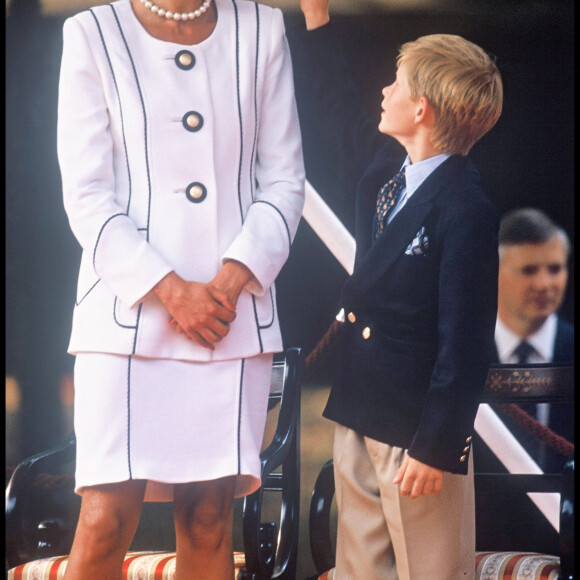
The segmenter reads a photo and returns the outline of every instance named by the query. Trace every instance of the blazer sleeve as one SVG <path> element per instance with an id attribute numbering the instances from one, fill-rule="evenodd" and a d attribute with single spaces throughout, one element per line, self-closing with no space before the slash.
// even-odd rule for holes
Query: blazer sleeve
<path id="1" fill-rule="evenodd" d="M 245 289 L 258 296 L 264 295 L 273 283 L 288 257 L 299 223 L 304 203 L 304 186 L 305 180 L 300 128 L 295 100 L 291 58 L 285 33 L 281 10 L 271 10 L 272 22 L 269 46 L 262 49 L 266 59 L 264 80 L 259 98 L 258 134 L 257 138 L 255 174 L 257 185 L 255 197 L 247 212 L 240 232 L 223 255 L 223 260 L 233 259 L 242 262 L 251 270 L 255 278 Z"/>
<path id="2" fill-rule="evenodd" d="M 364 106 L 362 96 L 350 76 L 335 24 L 332 21 L 312 31 L 296 26 L 289 30 L 289 36 L 292 53 L 296 86 L 296 94 L 302 129 L 305 139 L 328 144 L 337 150 L 341 163 L 346 165 L 358 181 L 381 148 L 390 143 L 394 154 L 401 156 L 403 149 L 395 140 L 378 132 L 379 115 L 375 118 L 371 118 Z M 320 134 L 324 135 L 324 141 L 319 138 Z"/>
<path id="3" fill-rule="evenodd" d="M 59 86 L 57 138 L 57 150 L 62 179 L 64 206 L 73 232 L 85 252 L 92 256 L 93 267 L 99 277 L 123 303 L 130 307 L 134 305 L 162 278 L 173 269 L 150 245 L 127 214 L 127 209 L 116 202 L 112 136 L 110 132 L 108 107 L 104 94 L 100 73 L 93 54 L 93 46 L 98 47 L 96 42 L 91 43 L 79 19 L 71 18 L 65 22 L 63 30 L 63 49 Z"/>
<path id="4" fill-rule="evenodd" d="M 494 347 L 494 331 L 497 309 L 497 287 L 498 265 L 497 237 L 499 219 L 495 209 L 485 199 L 483 203 L 474 203 L 462 208 L 448 226 L 443 242 L 439 277 L 438 352 L 419 426 L 408 450 L 410 456 L 431 466 L 454 473 L 466 473 L 474 422 Z"/>

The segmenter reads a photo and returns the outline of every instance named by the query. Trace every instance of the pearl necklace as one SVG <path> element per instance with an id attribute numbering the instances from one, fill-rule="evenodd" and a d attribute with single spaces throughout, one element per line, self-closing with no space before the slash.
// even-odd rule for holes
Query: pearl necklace
<path id="1" fill-rule="evenodd" d="M 212 0 L 205 0 L 197 10 L 188 13 L 184 12 L 185 13 L 174 12 L 160 8 L 150 0 L 140 0 L 142 4 L 156 14 L 165 19 L 182 20 L 184 21 L 189 20 L 193 20 L 206 12 L 210 5 Z"/>

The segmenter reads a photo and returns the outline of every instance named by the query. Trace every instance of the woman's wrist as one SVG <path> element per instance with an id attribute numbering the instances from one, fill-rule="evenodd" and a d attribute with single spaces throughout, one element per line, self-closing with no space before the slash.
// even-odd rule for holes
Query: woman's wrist
<path id="1" fill-rule="evenodd" d="M 182 279 L 173 271 L 162 278 L 154 287 L 150 293 L 156 295 L 164 304 L 168 298 L 174 291 L 177 285 L 181 283 Z"/>
<path id="2" fill-rule="evenodd" d="M 330 21 L 329 10 L 324 10 L 320 11 L 318 10 L 316 11 L 308 12 L 304 12 L 305 21 L 307 30 L 313 30 L 322 26 L 326 24 Z"/>
<path id="3" fill-rule="evenodd" d="M 235 260 L 226 260 L 214 280 L 214 284 L 233 297 L 236 301 L 242 291 L 246 285 L 254 276 L 247 266 Z"/>

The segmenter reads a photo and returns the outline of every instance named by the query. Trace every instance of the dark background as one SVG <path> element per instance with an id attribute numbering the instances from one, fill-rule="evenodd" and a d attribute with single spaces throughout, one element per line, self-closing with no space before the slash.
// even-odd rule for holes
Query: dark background
<path id="1" fill-rule="evenodd" d="M 63 21 L 67 14 L 43 16 L 34 0 L 13 0 L 6 24 L 6 374 L 16 378 L 20 387 L 20 456 L 26 456 L 59 442 L 65 436 L 59 390 L 63 375 L 72 372 L 73 358 L 66 354 L 81 249 L 72 235 L 62 206 L 60 177 L 56 155 L 56 108 Z M 504 111 L 496 127 L 475 146 L 470 155 L 482 174 L 488 194 L 502 212 L 521 205 L 542 208 L 566 229 L 573 243 L 574 18 L 572 1 L 534 2 L 503 1 L 453 2 L 432 10 L 384 11 L 376 9 L 361 15 L 333 15 L 344 40 L 344 50 L 370 113 L 379 117 L 382 87 L 393 81 L 396 52 L 402 43 L 425 34 L 441 32 L 463 35 L 495 55 L 504 81 Z M 300 225 L 293 252 L 278 281 L 278 301 L 286 346 L 300 345 L 309 353 L 336 315 L 338 292 L 347 275 L 304 221 Z M 331 144 L 320 135 L 315 141 L 303 143 L 308 178 L 347 226 L 352 227 L 352 196 L 355 184 L 336 157 Z M 572 262 L 571 281 L 562 313 L 567 319 L 574 319 Z M 332 354 L 317 368 L 317 380 L 327 380 L 332 364 Z M 294 11 L 284 11 L 288 27 L 301 24 L 302 16 Z"/>

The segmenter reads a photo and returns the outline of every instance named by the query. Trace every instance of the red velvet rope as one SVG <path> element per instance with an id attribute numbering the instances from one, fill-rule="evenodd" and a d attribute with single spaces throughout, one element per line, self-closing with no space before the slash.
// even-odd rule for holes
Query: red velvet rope
<path id="1" fill-rule="evenodd" d="M 516 404 L 499 404 L 493 406 L 499 408 L 519 425 L 525 429 L 541 441 L 559 453 L 567 457 L 571 456 L 574 452 L 574 444 L 562 437 L 558 435 L 532 417 L 525 411 Z"/>
<path id="2" fill-rule="evenodd" d="M 344 323 L 335 320 L 330 326 L 318 343 L 305 360 L 305 372 L 307 373 L 315 367 L 323 357 L 331 348 L 343 327 Z"/>

